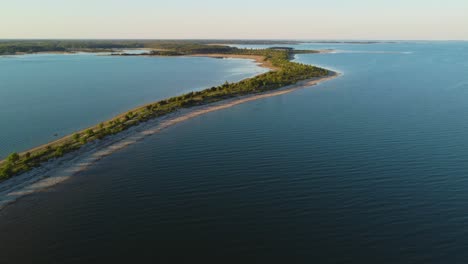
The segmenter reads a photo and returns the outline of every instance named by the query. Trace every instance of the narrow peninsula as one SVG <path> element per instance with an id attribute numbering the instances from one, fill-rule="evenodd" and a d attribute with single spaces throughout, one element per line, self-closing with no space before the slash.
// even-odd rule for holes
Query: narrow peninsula
<path id="1" fill-rule="evenodd" d="M 60 139 L 21 153 L 12 153 L 4 160 L 0 162 L 0 182 L 13 177 L 23 174 L 52 161 L 59 160 L 65 155 L 71 155 L 89 144 L 94 144 L 119 135 L 133 127 L 138 127 L 152 120 L 165 120 L 161 117 L 174 116 L 162 126 L 167 126 L 207 112 L 215 111 L 245 102 L 286 93 L 302 87 L 306 87 L 337 76 L 337 73 L 313 66 L 290 61 L 298 53 L 316 53 L 316 51 L 300 50 L 278 47 L 266 49 L 241 49 L 228 46 L 187 43 L 161 43 L 156 46 L 147 47 L 149 52 L 141 54 L 128 54 L 124 52 L 113 53 L 112 56 L 202 56 L 218 58 L 240 58 L 253 59 L 263 66 L 269 68 L 268 72 L 233 83 L 225 83 L 218 86 L 169 98 L 145 105 L 124 113 L 97 125 L 64 137 Z M 173 116 L 177 112 L 184 112 L 183 115 Z M 48 51 L 46 48 L 42 49 L 36 48 L 42 51 Z M 128 44 L 133 47 L 139 46 L 135 44 Z M 112 46 L 105 46 L 105 48 L 112 48 Z M 13 48 L 10 52 L 15 52 Z M 57 48 L 53 47 L 52 51 Z"/>

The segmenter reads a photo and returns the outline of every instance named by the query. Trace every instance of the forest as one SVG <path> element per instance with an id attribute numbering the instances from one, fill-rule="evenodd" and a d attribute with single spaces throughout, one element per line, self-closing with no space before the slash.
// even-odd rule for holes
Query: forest
<path id="1" fill-rule="evenodd" d="M 144 47 L 144 44 L 133 41 L 118 41 L 96 40 L 55 40 L 23 40 L 19 41 L 9 40 L 7 41 L 0 41 L 0 55 L 12 55 L 20 53 L 54 52 L 68 52 L 85 51 L 89 52 L 110 51 L 115 49 L 136 48 L 140 48 Z"/>
<path id="2" fill-rule="evenodd" d="M 164 50 L 168 49 L 179 52 L 191 50 L 193 52 L 203 52 L 208 49 L 216 43 L 233 44 L 299 44 L 295 41 L 286 41 L 276 42 L 264 40 L 0 40 L 0 55 L 10 55 L 26 53 L 49 52 L 99 52 L 106 51 L 110 52 L 117 51 L 124 49 L 145 48 L 159 50 Z M 217 45 L 217 48 L 226 47 L 228 46 Z"/>

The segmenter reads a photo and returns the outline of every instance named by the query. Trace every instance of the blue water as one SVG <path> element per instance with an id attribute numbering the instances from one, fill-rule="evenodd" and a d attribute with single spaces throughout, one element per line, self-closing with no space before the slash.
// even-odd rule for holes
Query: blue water
<path id="1" fill-rule="evenodd" d="M 0 131 L 0 159 L 13 151 L 22 151 L 48 142 L 57 138 L 99 123 L 121 113 L 141 105 L 187 92 L 202 89 L 221 84 L 227 81 L 237 81 L 265 71 L 250 61 L 237 59 L 217 60 L 218 59 L 181 57 L 177 58 L 147 57 L 113 57 L 82 53 L 71 55 L 53 55 L 49 54 L 0 57 L 0 118 L 2 125 Z M 139 53 L 137 49 L 131 53 Z"/>
<path id="2" fill-rule="evenodd" d="M 342 45 L 343 53 L 297 56 L 298 61 L 326 66 L 344 72 L 341 77 L 318 86 L 284 95 L 248 103 L 198 117 L 172 127 L 102 160 L 96 165 L 65 183 L 40 194 L 30 196 L 0 212 L 0 260 L 16 263 L 45 263 L 160 262 L 164 263 L 213 261 L 222 262 L 237 261 L 267 263 L 466 263 L 468 259 L 468 179 L 466 175 L 468 168 L 468 43 L 438 42 L 365 45 Z"/>

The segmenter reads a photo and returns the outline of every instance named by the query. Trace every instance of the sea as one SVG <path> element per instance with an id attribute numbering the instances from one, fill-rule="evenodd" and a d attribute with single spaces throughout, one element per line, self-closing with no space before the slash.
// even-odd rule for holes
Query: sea
<path id="1" fill-rule="evenodd" d="M 341 77 L 287 94 L 250 102 L 200 116 L 178 124 L 104 158 L 64 183 L 24 198 L 0 211 L 0 263 L 201 263 L 205 262 L 280 263 L 468 263 L 468 56 L 468 42 L 412 42 L 397 41 L 367 44 L 335 43 L 308 43 L 288 46 L 300 49 L 327 50 L 327 53 L 297 55 L 295 61 L 324 67 L 340 72 Z M 130 107 L 175 94 L 257 74 L 260 70 L 250 62 L 196 58 L 153 59 L 144 57 L 114 58 L 85 55 L 32 55 L 27 57 L 0 59 L 0 109 L 0 145 L 9 149 L 21 148 L 49 139 L 55 131 L 61 134 L 98 122 Z M 264 46 L 243 45 L 249 49 Z M 4 86 L 5 80 L 14 86 Z"/>

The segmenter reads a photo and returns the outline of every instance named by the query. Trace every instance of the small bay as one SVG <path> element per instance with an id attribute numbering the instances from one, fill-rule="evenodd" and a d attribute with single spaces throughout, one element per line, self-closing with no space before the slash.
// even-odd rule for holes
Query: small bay
<path id="1" fill-rule="evenodd" d="M 187 57 L 115 57 L 98 54 L 79 53 L 77 54 L 40 54 L 0 57 L 0 121 L 2 125 L 0 132 L 0 159 L 12 152 L 25 150 L 48 142 L 76 131 L 99 123 L 138 106 L 148 103 L 188 92 L 207 88 L 221 84 L 226 81 L 234 82 L 266 71 L 250 61 L 237 59 L 219 59 Z"/>

